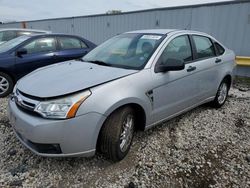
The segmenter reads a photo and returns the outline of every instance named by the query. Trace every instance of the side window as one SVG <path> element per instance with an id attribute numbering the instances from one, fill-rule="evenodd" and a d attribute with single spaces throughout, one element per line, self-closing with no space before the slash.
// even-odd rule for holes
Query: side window
<path id="1" fill-rule="evenodd" d="M 23 47 L 24 48 L 26 49 L 28 54 L 37 53 L 52 51 L 55 51 L 56 50 L 56 46 L 55 39 L 53 38 L 42 38 L 40 39 L 36 39 Z"/>
<path id="2" fill-rule="evenodd" d="M 60 45 L 63 50 L 72 49 L 78 49 L 82 48 L 82 42 L 79 40 L 75 38 L 65 37 L 58 37 L 58 40 Z"/>
<path id="3" fill-rule="evenodd" d="M 187 35 L 185 35 L 177 37 L 170 42 L 165 49 L 160 57 L 158 61 L 161 61 L 158 63 L 164 64 L 169 59 L 179 59 L 184 61 L 185 62 L 191 61 L 192 59 L 192 53 L 190 44 L 189 39 Z"/>
<path id="4" fill-rule="evenodd" d="M 218 43 L 216 42 L 214 43 L 217 50 L 218 55 L 222 55 L 225 51 L 225 49 Z"/>
<path id="5" fill-rule="evenodd" d="M 82 49 L 83 48 L 88 48 L 88 46 L 82 41 L 80 41 Z"/>
<path id="6" fill-rule="evenodd" d="M 194 35 L 193 38 L 196 48 L 197 52 L 197 57 L 198 59 L 211 57 L 215 56 L 215 53 L 213 45 L 210 39 L 206 37 L 202 36 L 198 36 Z"/>

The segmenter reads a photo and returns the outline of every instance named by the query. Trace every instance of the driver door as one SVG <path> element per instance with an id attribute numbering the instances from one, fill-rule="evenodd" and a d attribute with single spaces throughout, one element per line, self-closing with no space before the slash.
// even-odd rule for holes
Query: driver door
<path id="1" fill-rule="evenodd" d="M 168 43 L 159 58 L 155 66 L 155 67 L 167 61 L 167 59 L 180 59 L 185 62 L 185 66 L 184 70 L 163 72 L 156 73 L 152 69 L 152 75 L 155 88 L 153 90 L 153 111 L 152 113 L 153 121 L 156 122 L 166 119 L 168 117 L 174 116 L 195 104 L 199 98 L 199 94 L 198 81 L 195 76 L 196 69 L 195 66 L 196 63 L 193 60 L 192 49 L 189 37 L 188 35 L 182 35 L 174 38 Z"/>

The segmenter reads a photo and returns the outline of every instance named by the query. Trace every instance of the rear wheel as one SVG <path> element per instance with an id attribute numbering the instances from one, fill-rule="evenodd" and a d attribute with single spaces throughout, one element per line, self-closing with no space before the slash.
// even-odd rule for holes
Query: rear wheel
<path id="1" fill-rule="evenodd" d="M 229 89 L 229 85 L 226 79 L 224 79 L 221 83 L 219 87 L 215 98 L 213 102 L 212 100 L 212 103 L 211 103 L 213 107 L 218 108 L 219 108 L 224 105 L 225 102 L 227 98 Z"/>
<path id="2" fill-rule="evenodd" d="M 99 137 L 98 144 L 100 152 L 113 161 L 119 161 L 123 159 L 127 154 L 130 149 L 132 142 L 134 134 L 135 128 L 135 117 L 134 110 L 130 107 L 124 107 L 119 109 L 114 112 L 108 117 L 101 130 L 100 136 Z"/>
<path id="3" fill-rule="evenodd" d="M 0 97 L 5 97 L 12 92 L 14 84 L 13 81 L 10 76 L 2 72 L 0 72 Z"/>

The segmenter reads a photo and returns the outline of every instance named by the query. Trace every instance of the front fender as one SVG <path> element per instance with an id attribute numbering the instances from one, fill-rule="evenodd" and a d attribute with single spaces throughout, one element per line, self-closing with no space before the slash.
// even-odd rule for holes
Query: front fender
<path id="1" fill-rule="evenodd" d="M 92 95 L 88 98 L 84 102 L 80 107 L 77 113 L 77 115 L 82 115 L 87 113 L 94 112 L 101 114 L 107 117 L 115 110 L 120 107 L 129 104 L 136 104 L 138 105 L 144 110 L 146 118 L 146 124 L 148 121 L 148 117 L 150 117 L 150 113 L 152 109 L 152 105 L 150 101 L 145 92 L 138 88 L 133 86 L 128 80 L 124 78 L 125 79 L 121 79 L 104 84 L 93 88 L 91 88 Z"/>
<path id="2" fill-rule="evenodd" d="M 108 117 L 109 115 L 117 109 L 123 106 L 131 104 L 135 104 L 140 106 L 143 110 L 145 114 L 146 121 L 147 123 L 147 119 L 149 116 L 149 112 L 150 110 L 148 105 L 143 101 L 137 98 L 133 98 L 131 97 L 129 98 L 125 98 L 118 101 L 112 105 L 108 108 L 107 109 L 104 113 L 104 115 Z"/>

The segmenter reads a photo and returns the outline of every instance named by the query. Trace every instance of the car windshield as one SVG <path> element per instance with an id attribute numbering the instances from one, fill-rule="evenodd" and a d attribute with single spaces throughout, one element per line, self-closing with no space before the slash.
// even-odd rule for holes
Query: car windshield
<path id="1" fill-rule="evenodd" d="M 143 68 L 155 50 L 163 39 L 165 35 L 153 34 L 143 34 L 127 33 L 120 35 L 116 36 L 108 40 L 94 49 L 85 56 L 84 55 L 83 61 L 90 62 L 102 65 L 117 67 L 131 69 L 135 69 L 139 70 Z"/>
<path id="2" fill-rule="evenodd" d="M 18 37 L 2 44 L 0 46 L 0 53 L 6 52 L 16 46 L 20 44 L 24 41 L 28 39 L 29 38 L 31 37 L 27 36 L 21 36 L 19 37 Z"/>

